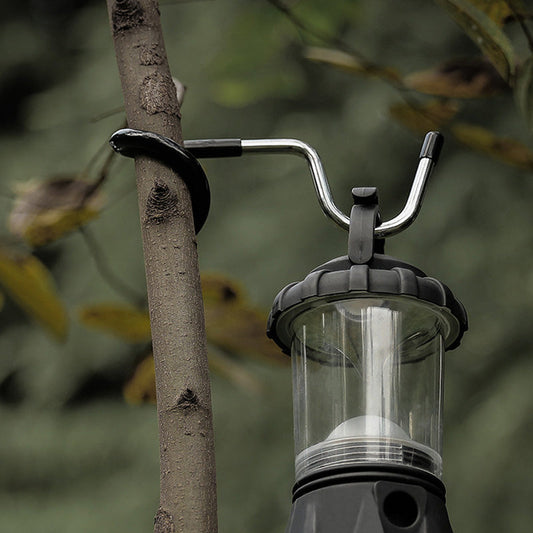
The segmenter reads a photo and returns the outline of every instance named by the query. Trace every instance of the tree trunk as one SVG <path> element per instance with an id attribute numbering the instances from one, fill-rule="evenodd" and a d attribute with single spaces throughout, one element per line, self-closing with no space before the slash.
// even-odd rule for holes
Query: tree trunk
<path id="1" fill-rule="evenodd" d="M 146 157 L 137 157 L 135 161 L 155 364 L 160 444 L 160 507 L 155 519 L 155 533 L 217 533 L 216 488 L 213 427 L 204 320 L 195 236 L 190 198 L 185 184 L 172 170 Z M 180 112 L 174 84 L 171 77 L 162 36 L 157 0 L 107 0 L 110 21 L 124 97 L 128 127 L 156 132 L 181 143 Z M 125 238 L 130 229 L 124 228 Z"/>

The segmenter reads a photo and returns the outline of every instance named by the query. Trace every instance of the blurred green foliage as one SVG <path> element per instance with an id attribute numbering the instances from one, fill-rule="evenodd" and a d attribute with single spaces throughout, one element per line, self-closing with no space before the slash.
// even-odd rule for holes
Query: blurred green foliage
<path id="1" fill-rule="evenodd" d="M 384 219 L 389 219 L 402 207 L 412 179 L 421 137 L 389 117 L 391 105 L 426 104 L 429 99 L 367 69 L 373 64 L 395 69 L 401 76 L 433 69 L 447 61 L 479 56 L 479 49 L 437 3 L 415 0 L 399 3 L 387 0 L 288 1 L 294 20 L 266 0 L 166 2 L 161 9 L 170 66 L 188 89 L 183 112 L 184 137 L 297 137 L 310 143 L 320 152 L 339 206 L 348 211 L 353 185 L 379 186 Z M 449 511 L 456 533 L 527 532 L 532 529 L 533 409 L 533 345 L 528 331 L 533 319 L 533 183 L 530 165 L 505 165 L 485 143 L 484 153 L 472 151 L 452 130 L 415 226 L 387 243 L 387 252 L 419 266 L 448 284 L 469 310 L 470 328 L 460 348 L 447 356 L 444 459 Z M 0 316 L 0 423 L 0 530 L 51 532 L 150 531 L 158 499 L 158 451 L 155 409 L 128 406 L 121 397 L 122 386 L 147 350 L 86 329 L 74 319 L 79 306 L 119 299 L 97 270 L 93 254 L 78 231 L 34 251 L 51 272 L 72 320 L 65 344 L 52 341 L 7 298 Z M 24 0 L 4 7 L 0 25 L 1 165 L 1 212 L 6 219 L 13 203 L 12 185 L 34 178 L 44 180 L 54 175 L 81 172 L 124 118 L 118 113 L 122 100 L 105 7 L 96 1 Z M 242 281 L 254 301 L 267 308 L 279 289 L 328 259 L 345 253 L 347 235 L 322 217 L 303 161 L 280 157 L 205 162 L 214 198 L 210 217 L 198 240 L 202 270 L 223 272 Z M 283 532 L 289 511 L 292 476 L 292 430 L 289 370 L 247 361 L 243 365 L 264 385 L 261 394 L 242 390 L 215 374 L 213 380 L 221 532 Z M 485 39 L 497 34 L 496 57 L 508 60 L 507 40 L 512 43 L 515 78 L 504 81 L 516 87 L 521 114 L 508 87 L 491 98 L 463 102 L 450 119 L 484 128 L 498 138 L 514 139 L 527 151 L 532 139 L 524 116 L 531 115 L 531 62 L 527 39 L 519 23 L 508 21 L 503 29 L 488 28 Z M 127 284 L 143 293 L 144 272 L 131 161 L 115 161 L 105 187 L 107 206 L 88 227 L 113 271 Z M 340 50 L 364 65 L 362 76 L 305 58 L 310 46 Z M 480 137 L 468 137 L 471 147 L 479 146 Z M 3 242 L 10 245 L 14 239 L 3 230 Z"/>

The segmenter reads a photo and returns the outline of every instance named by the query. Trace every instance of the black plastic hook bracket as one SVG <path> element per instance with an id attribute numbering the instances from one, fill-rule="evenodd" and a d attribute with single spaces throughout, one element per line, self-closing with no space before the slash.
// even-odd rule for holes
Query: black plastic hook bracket
<path id="1" fill-rule="evenodd" d="M 377 245 L 375 234 L 375 227 L 380 224 L 379 215 L 378 195 L 376 187 L 365 187 L 361 188 L 353 188 L 352 193 L 354 204 L 351 211 L 348 244 L 348 257 L 353 264 L 363 264 L 367 263 L 372 259 L 374 252 L 382 253 L 383 243 L 383 239 L 379 239 L 379 245 Z"/>
<path id="2" fill-rule="evenodd" d="M 194 220 L 195 232 L 198 233 L 202 228 L 208 216 L 210 205 L 210 188 L 205 172 L 194 155 L 169 138 L 150 132 L 126 128 L 119 130 L 112 135 L 109 141 L 112 148 L 118 153 L 127 157 L 146 156 L 157 160 L 177 172 L 186 184 L 190 194 Z"/>

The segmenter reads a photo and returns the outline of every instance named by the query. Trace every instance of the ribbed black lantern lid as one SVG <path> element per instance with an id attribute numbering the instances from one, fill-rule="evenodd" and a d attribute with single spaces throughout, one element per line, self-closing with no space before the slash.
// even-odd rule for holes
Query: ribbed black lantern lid
<path id="1" fill-rule="evenodd" d="M 354 204 L 350 217 L 350 225 L 348 243 L 348 255 L 330 261 L 316 268 L 301 281 L 288 285 L 276 297 L 268 320 L 267 335 L 277 343 L 285 353 L 290 354 L 291 337 L 290 324 L 297 315 L 322 303 L 346 299 L 378 296 L 390 296 L 418 299 L 436 306 L 448 316 L 451 329 L 444 340 L 446 350 L 454 349 L 459 345 L 462 337 L 468 326 L 466 310 L 445 284 L 424 274 L 420 269 L 402 261 L 383 254 L 384 240 L 375 238 L 375 229 L 379 220 L 377 190 L 373 188 L 353 189 Z"/>
<path id="2" fill-rule="evenodd" d="M 373 254 L 371 260 L 364 264 L 354 264 L 348 256 L 339 257 L 316 268 L 301 281 L 286 286 L 275 298 L 268 321 L 267 335 L 277 343 L 285 353 L 289 354 L 291 341 L 289 327 L 290 320 L 283 320 L 290 310 L 291 320 L 300 313 L 323 302 L 370 296 L 396 296 L 419 299 L 447 310 L 453 327 L 445 340 L 447 349 L 451 350 L 459 346 L 462 336 L 468 328 L 467 315 L 464 307 L 445 284 L 434 278 L 428 277 L 418 268 L 386 255 Z"/>

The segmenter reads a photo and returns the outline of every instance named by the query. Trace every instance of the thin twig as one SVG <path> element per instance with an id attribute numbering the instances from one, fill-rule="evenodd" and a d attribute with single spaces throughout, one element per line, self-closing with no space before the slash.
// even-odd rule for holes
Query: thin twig
<path id="1" fill-rule="evenodd" d="M 362 70 L 377 77 L 389 85 L 400 91 L 402 91 L 406 89 L 401 80 L 392 77 L 386 74 L 389 70 L 383 66 L 369 60 L 361 53 L 356 50 L 342 39 L 334 35 L 328 34 L 310 26 L 294 13 L 294 11 L 281 0 L 266 0 L 268 2 L 285 15 L 296 28 L 328 45 L 336 48 L 350 55 L 359 62 Z"/>
<path id="2" fill-rule="evenodd" d="M 107 141 L 100 145 L 96 151 L 91 157 L 85 167 L 82 173 L 83 176 L 88 176 L 92 168 L 95 166 L 96 162 L 104 151 L 109 147 Z"/>
<path id="3" fill-rule="evenodd" d="M 315 29 L 311 28 L 302 20 L 281 0 L 266 0 L 272 5 L 285 15 L 296 28 L 320 40 L 329 46 L 333 46 L 352 56 L 360 63 L 362 68 L 368 72 L 373 74 L 382 81 L 390 86 L 397 91 L 406 104 L 416 110 L 420 111 L 419 107 L 408 93 L 412 91 L 405 86 L 400 78 L 396 79 L 386 75 L 387 69 L 384 67 L 365 58 L 361 53 L 354 49 L 344 41 L 336 36 L 330 35 Z"/>
<path id="4" fill-rule="evenodd" d="M 87 188 L 83 196 L 80 201 L 80 208 L 84 206 L 88 199 L 104 184 L 108 177 L 111 165 L 115 158 L 116 154 L 115 152 L 111 150 L 104 161 L 102 166 L 95 181 Z"/>
<path id="5" fill-rule="evenodd" d="M 419 92 L 406 86 L 400 77 L 396 78 L 386 74 L 389 70 L 383 66 L 368 60 L 359 52 L 355 50 L 348 44 L 340 38 L 325 33 L 309 27 L 307 24 L 292 11 L 290 7 L 283 3 L 283 0 L 266 0 L 272 5 L 284 14 L 297 29 L 322 41 L 329 46 L 335 47 L 352 56 L 360 63 L 362 69 L 378 78 L 398 92 L 399 97 L 404 101 L 404 103 L 422 116 L 430 120 L 434 120 L 434 117 L 419 105 L 413 95 Z"/>
<path id="6" fill-rule="evenodd" d="M 299 29 L 323 42 L 333 45 L 337 48 L 354 56 L 361 62 L 365 64 L 369 63 L 364 57 L 364 56 L 355 50 L 348 44 L 337 36 L 331 35 L 315 28 L 312 28 L 296 15 L 292 9 L 280 0 L 266 0 L 268 2 L 281 12 Z"/>
<path id="7" fill-rule="evenodd" d="M 79 230 L 95 263 L 96 267 L 102 278 L 114 291 L 127 299 L 137 307 L 146 308 L 146 296 L 132 288 L 123 282 L 122 279 L 113 272 L 98 242 L 90 230 L 86 227 L 80 227 Z"/>
<path id="8" fill-rule="evenodd" d="M 90 120 L 90 122 L 94 123 L 109 117 L 120 113 L 124 113 L 124 107 L 123 105 L 108 110 L 101 113 L 97 115 L 92 117 Z"/>
<path id="9" fill-rule="evenodd" d="M 83 175 L 88 175 L 91 168 L 103 150 L 107 149 L 110 150 L 103 163 L 98 173 L 97 177 L 90 187 L 86 191 L 81 199 L 79 208 L 83 207 L 86 201 L 104 184 L 108 177 L 111 165 L 115 158 L 116 152 L 109 149 L 109 145 L 107 141 L 102 145 L 88 163 L 84 171 Z M 125 120 L 121 127 L 126 127 L 127 123 Z"/>

